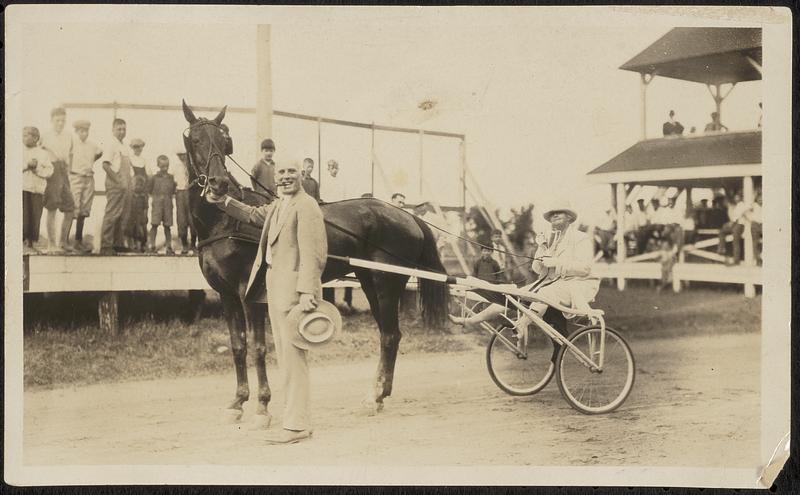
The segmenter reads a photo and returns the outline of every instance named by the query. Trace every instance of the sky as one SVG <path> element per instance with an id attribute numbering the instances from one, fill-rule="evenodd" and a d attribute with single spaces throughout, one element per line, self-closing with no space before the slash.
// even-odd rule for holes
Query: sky
<path id="1" fill-rule="evenodd" d="M 496 207 L 507 208 L 529 203 L 543 205 L 566 196 L 584 217 L 594 217 L 611 203 L 609 186 L 589 183 L 585 174 L 635 143 L 640 137 L 640 76 L 617 68 L 675 26 L 719 24 L 708 19 L 675 17 L 649 9 L 646 14 L 629 9 L 483 9 L 409 8 L 394 9 L 262 8 L 258 10 L 229 8 L 176 17 L 175 23 L 149 9 L 95 20 L 77 14 L 61 22 L 26 23 L 20 48 L 26 55 L 22 73 L 23 121 L 8 127 L 35 125 L 47 129 L 50 108 L 66 102 L 111 102 L 180 104 L 181 98 L 194 105 L 255 107 L 256 97 L 256 22 L 271 23 L 272 92 L 274 109 L 343 119 L 467 134 L 467 163 L 484 196 Z M 420 139 L 415 135 L 376 133 L 376 195 L 385 199 L 395 190 L 405 192 L 410 202 L 433 198 L 443 204 L 458 204 L 458 143 L 454 140 L 426 138 L 423 145 L 423 182 L 420 178 Z M 370 132 L 323 125 L 321 153 L 317 148 L 317 124 L 276 117 L 272 124 L 279 160 L 309 157 L 338 160 L 355 193 L 370 191 Z M 715 106 L 704 85 L 657 77 L 648 88 L 648 136 L 657 137 L 668 110 L 674 109 L 683 126 L 703 128 Z M 152 159 L 162 153 L 173 157 L 186 124 L 180 112 L 119 111 L 128 122 L 128 138 L 141 137 L 148 143 L 144 154 Z M 756 128 L 761 82 L 738 84 L 723 105 L 723 121 L 732 131 Z M 253 115 L 229 113 L 227 119 L 234 141 L 234 158 L 248 169 L 257 158 L 259 141 Z M 111 111 L 69 111 L 68 122 L 85 117 L 94 122 L 91 140 L 109 139 Z M 429 111 L 417 107 L 425 99 L 436 103 Z"/>

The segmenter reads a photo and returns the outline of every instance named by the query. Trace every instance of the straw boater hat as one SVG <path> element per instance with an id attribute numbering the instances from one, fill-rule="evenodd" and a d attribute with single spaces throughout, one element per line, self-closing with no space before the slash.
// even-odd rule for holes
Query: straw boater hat
<path id="1" fill-rule="evenodd" d="M 569 201 L 567 200 L 559 200 L 551 204 L 549 209 L 545 211 L 543 215 L 544 219 L 549 222 L 552 215 L 557 212 L 564 212 L 571 216 L 573 223 L 577 218 L 577 213 L 573 210 Z"/>
<path id="2" fill-rule="evenodd" d="M 342 324 L 342 319 L 336 307 L 327 301 L 318 301 L 318 307 L 310 312 L 304 312 L 298 304 L 287 314 L 286 325 L 297 330 L 292 336 L 292 344 L 301 349 L 306 350 L 332 341 L 341 330 Z"/>
<path id="3" fill-rule="evenodd" d="M 87 120 L 77 120 L 73 123 L 73 127 L 76 129 L 90 129 L 91 123 Z"/>

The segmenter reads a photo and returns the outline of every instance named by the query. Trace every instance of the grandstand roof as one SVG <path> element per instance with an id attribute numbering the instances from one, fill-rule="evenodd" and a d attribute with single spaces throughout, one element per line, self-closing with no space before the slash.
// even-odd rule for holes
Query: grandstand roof
<path id="1" fill-rule="evenodd" d="M 748 175 L 761 175 L 760 171 L 762 144 L 762 136 L 760 131 L 705 134 L 697 137 L 662 138 L 640 141 L 587 174 L 602 182 L 629 182 L 648 183 L 702 179 L 710 179 Z"/>
<path id="2" fill-rule="evenodd" d="M 761 28 L 738 28 L 704 27 L 702 28 L 674 28 L 633 58 L 621 66 L 620 69 L 650 74 L 655 73 L 660 77 L 666 77 L 708 84 L 720 84 L 760 80 L 761 74 L 748 59 L 749 58 L 761 65 L 762 61 Z"/>

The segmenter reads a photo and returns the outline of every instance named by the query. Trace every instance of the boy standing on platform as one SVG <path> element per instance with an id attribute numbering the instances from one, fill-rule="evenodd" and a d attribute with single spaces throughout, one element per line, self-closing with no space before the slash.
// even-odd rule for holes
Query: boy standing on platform
<path id="1" fill-rule="evenodd" d="M 23 145 L 24 143 L 22 182 L 23 186 L 23 204 L 22 208 L 23 216 L 23 254 L 34 254 L 38 252 L 35 247 L 39 237 L 40 223 L 43 206 L 43 200 L 48 178 L 53 174 L 53 168 L 49 154 L 38 146 L 39 132 L 36 127 L 24 127 L 23 132 Z"/>
<path id="2" fill-rule="evenodd" d="M 59 106 L 51 111 L 51 117 L 52 129 L 42 135 L 41 144 L 42 148 L 50 152 L 50 158 L 53 165 L 53 173 L 48 180 L 44 198 L 44 206 L 47 210 L 47 218 L 48 252 L 73 251 L 67 240 L 74 212 L 74 199 L 70 190 L 69 173 L 72 151 L 72 137 L 70 133 L 64 130 L 66 119 L 66 111 Z M 56 231 L 55 222 L 57 209 L 64 214 L 59 240 L 56 237 Z"/>
<path id="3" fill-rule="evenodd" d="M 155 241 L 158 225 L 162 224 L 164 228 L 166 250 L 165 251 L 167 255 L 173 255 L 174 253 L 171 242 L 171 235 L 170 228 L 172 224 L 173 210 L 172 206 L 177 186 L 173 175 L 168 173 L 169 165 L 169 161 L 166 156 L 160 155 L 157 160 L 157 163 L 159 171 L 148 179 L 148 191 L 151 196 L 152 206 L 152 210 L 151 227 L 148 240 L 147 251 L 152 253 L 156 252 Z"/>
<path id="4" fill-rule="evenodd" d="M 265 195 L 270 196 L 276 193 L 275 176 L 275 164 L 273 157 L 276 149 L 274 141 L 268 138 L 262 141 L 261 146 L 262 157 L 253 167 L 251 171 L 252 178 L 251 182 L 254 190 Z"/>
<path id="5" fill-rule="evenodd" d="M 148 208 L 147 195 L 147 187 L 148 175 L 146 171 L 146 162 L 142 154 L 145 143 L 143 140 L 136 138 L 131 141 L 130 147 L 134 151 L 130 158 L 133 171 L 133 179 L 131 213 L 128 222 L 126 234 L 128 238 L 130 247 L 140 252 L 144 252 L 147 234 L 147 212 Z"/>
<path id="6" fill-rule="evenodd" d="M 74 247 L 76 251 L 83 253 L 90 252 L 92 248 L 83 244 L 83 232 L 85 220 L 90 214 L 95 190 L 93 163 L 102 156 L 102 150 L 93 142 L 88 140 L 90 122 L 86 120 L 76 120 L 73 125 L 77 139 L 73 139 L 73 153 L 69 176 L 70 187 L 76 208 L 76 227 Z"/>
<path id="7" fill-rule="evenodd" d="M 312 158 L 305 158 L 303 162 L 303 176 L 301 184 L 306 193 L 319 202 L 320 200 L 320 194 L 319 183 L 313 178 L 314 162 Z"/>
<path id="8" fill-rule="evenodd" d="M 176 167 L 173 174 L 177 189 L 175 193 L 177 228 L 179 237 L 182 245 L 181 254 L 187 254 L 196 248 L 196 235 L 192 219 L 190 214 L 189 195 L 188 157 L 184 149 L 179 149 L 177 153 L 180 162 Z M 191 235 L 191 240 L 187 236 L 187 232 Z"/>

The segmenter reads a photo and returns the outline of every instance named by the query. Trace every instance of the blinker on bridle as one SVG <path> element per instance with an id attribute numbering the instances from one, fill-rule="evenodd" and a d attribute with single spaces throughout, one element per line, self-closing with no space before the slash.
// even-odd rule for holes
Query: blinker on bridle
<path id="1" fill-rule="evenodd" d="M 200 196 L 204 198 L 210 187 L 208 175 L 201 172 L 194 161 L 193 152 L 193 146 L 189 134 L 193 127 L 205 125 L 212 125 L 222 131 L 219 125 L 212 121 L 202 118 L 193 123 L 183 131 L 183 138 L 189 164 L 196 178 L 194 182 L 201 188 Z M 212 139 L 209 144 L 209 150 L 208 155 L 205 161 L 205 167 L 208 171 L 212 158 L 218 158 L 224 170 L 225 168 L 225 157 L 219 150 Z"/>

